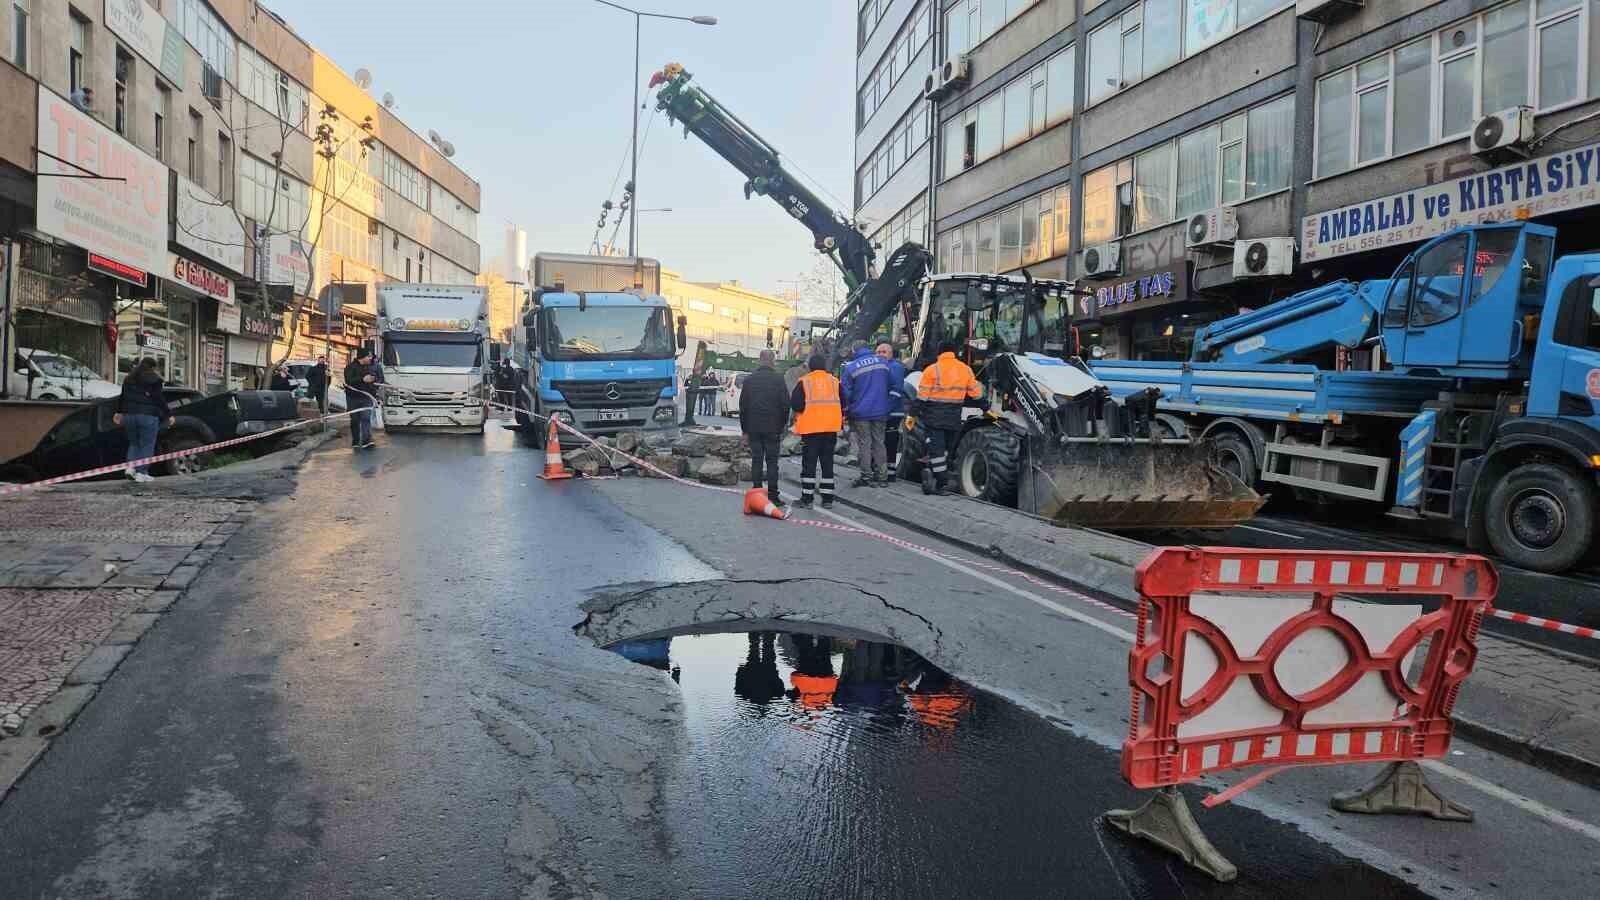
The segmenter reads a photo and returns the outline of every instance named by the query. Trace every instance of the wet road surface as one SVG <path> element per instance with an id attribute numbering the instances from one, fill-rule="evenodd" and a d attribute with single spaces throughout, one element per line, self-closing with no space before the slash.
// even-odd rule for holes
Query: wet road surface
<path id="1" fill-rule="evenodd" d="M 1162 854 L 1099 829 L 1096 814 L 1141 799 L 1119 781 L 1111 739 L 1126 709 L 1125 648 L 1085 624 L 882 545 L 732 515 L 725 498 L 654 482 L 538 483 L 543 457 L 494 427 L 486 437 L 395 435 L 367 454 L 332 447 L 310 460 L 293 495 L 272 502 L 219 556 L 0 808 L 0 872 L 6 896 L 730 896 L 1075 894 L 1149 896 L 1218 891 Z M 1592 844 L 1544 820 L 1524 822 L 1513 805 L 1482 804 L 1476 830 L 1391 820 L 1327 821 L 1326 788 L 1359 780 L 1346 770 L 1337 780 L 1307 772 L 1260 792 L 1260 802 L 1204 811 L 1207 832 L 1241 867 L 1245 893 L 1405 895 L 1412 884 L 1457 895 L 1507 886 L 1525 894 L 1598 876 Z M 673 624 L 781 604 L 750 615 L 821 619 L 816 597 L 836 604 L 828 615 L 911 647 L 973 684 L 999 686 L 1051 714 L 1057 725 L 977 688 L 952 707 L 956 728 L 930 726 L 883 684 L 810 705 L 794 682 L 799 644 L 777 642 L 770 660 L 785 688 L 755 716 L 749 697 L 773 693 L 772 671 L 747 672 L 748 637 L 675 640 L 667 655 L 680 680 L 600 648 L 573 629 L 606 591 L 626 591 L 612 626 L 648 604 Z M 1512 765 L 1485 758 L 1481 776 L 1534 793 L 1576 816 L 1593 810 Z M 1523 871 L 1536 846 L 1556 858 L 1514 883 L 1485 880 Z"/>

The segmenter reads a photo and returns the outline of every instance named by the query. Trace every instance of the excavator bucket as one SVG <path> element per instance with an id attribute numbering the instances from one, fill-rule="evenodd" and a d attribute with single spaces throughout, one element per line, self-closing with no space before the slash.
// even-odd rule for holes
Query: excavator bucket
<path id="1" fill-rule="evenodd" d="M 1074 439 L 1061 444 L 1037 438 L 1030 442 L 1027 464 L 1018 481 L 1018 508 L 1066 524 L 1112 530 L 1199 528 L 1224 529 L 1250 520 L 1267 500 L 1233 475 L 1213 465 L 1202 450 L 1189 442 L 1115 438 L 1106 440 Z"/>

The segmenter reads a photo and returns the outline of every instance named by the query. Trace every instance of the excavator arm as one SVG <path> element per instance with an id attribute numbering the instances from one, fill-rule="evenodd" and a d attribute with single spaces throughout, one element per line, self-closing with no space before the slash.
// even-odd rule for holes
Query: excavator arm
<path id="1" fill-rule="evenodd" d="M 658 88 L 657 107 L 704 142 L 745 176 L 745 196 L 768 196 L 811 232 L 815 249 L 829 257 L 842 273 L 850 297 L 833 324 L 834 353 L 845 353 L 854 341 L 868 338 L 893 313 L 901 301 L 914 297 L 918 281 L 932 269 L 932 257 L 924 247 L 910 241 L 892 254 L 881 276 L 875 271 L 876 249 L 854 224 L 826 204 L 785 169 L 776 150 L 725 107 L 691 81 L 692 75 L 674 62 L 653 75 L 648 86 Z"/>

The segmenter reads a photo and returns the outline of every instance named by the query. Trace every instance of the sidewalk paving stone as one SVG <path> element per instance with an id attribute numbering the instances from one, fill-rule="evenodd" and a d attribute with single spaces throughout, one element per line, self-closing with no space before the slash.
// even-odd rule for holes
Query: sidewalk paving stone
<path id="1" fill-rule="evenodd" d="M 137 608 L 150 592 L 142 589 L 100 587 L 91 589 L 0 588 L 0 732 L 15 732 L 30 713 L 56 690 L 82 659 L 100 645 L 126 615 Z"/>

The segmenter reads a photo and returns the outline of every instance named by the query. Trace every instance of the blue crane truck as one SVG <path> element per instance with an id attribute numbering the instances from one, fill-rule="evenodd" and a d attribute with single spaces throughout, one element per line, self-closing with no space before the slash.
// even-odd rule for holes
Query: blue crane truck
<path id="1" fill-rule="evenodd" d="M 1303 503 L 1357 500 L 1388 505 L 1390 516 L 1445 523 L 1472 548 L 1486 547 L 1517 566 L 1544 572 L 1566 571 L 1587 561 L 1594 550 L 1600 440 L 1600 252 L 1555 257 L 1555 229 L 1526 222 L 1463 227 L 1428 241 L 1406 258 L 1391 278 L 1361 282 L 1336 281 L 1212 324 L 1197 333 L 1189 362 L 1096 361 L 1092 370 L 1116 396 L 1159 388 L 1158 415 L 1171 433 L 1205 442 L 1222 466 L 1249 483 L 1290 488 Z M 1381 348 L 1386 368 L 1374 371 L 1327 368 L 1328 359 L 1373 346 Z"/>
<path id="2" fill-rule="evenodd" d="M 685 343 L 685 320 L 680 316 L 675 334 L 671 309 L 659 292 L 659 263 L 649 259 L 541 253 L 534 256 L 534 286 L 513 336 L 512 361 L 518 371 L 515 420 L 526 442 L 543 442 L 546 418 L 552 416 L 593 437 L 629 430 L 658 430 L 675 428 L 676 360 Z M 562 432 L 563 444 L 578 443 L 578 439 Z"/>

